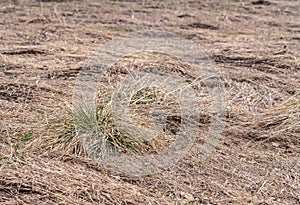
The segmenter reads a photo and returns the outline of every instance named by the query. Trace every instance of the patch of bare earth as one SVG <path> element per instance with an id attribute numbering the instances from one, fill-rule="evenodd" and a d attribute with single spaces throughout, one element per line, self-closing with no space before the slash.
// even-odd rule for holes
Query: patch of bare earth
<path id="1" fill-rule="evenodd" d="M 230 0 L 226 1 L 108 1 L 51 1 L 15 0 L 0 3 L 0 183 L 0 204 L 288 204 L 300 204 L 300 76 L 300 1 L 273 0 L 243 1 Z M 124 176 L 108 171 L 89 158 L 77 139 L 67 105 L 71 104 L 73 84 L 84 62 L 99 45 L 111 39 L 143 29 L 160 29 L 178 33 L 200 45 L 218 67 L 225 80 L 227 103 L 226 127 L 222 139 L 209 159 L 203 163 L 198 160 L 199 148 L 205 137 L 205 132 L 200 133 L 191 152 L 174 167 L 161 173 L 141 178 Z M 185 67 L 177 62 L 166 61 L 163 56 L 152 58 L 145 54 L 145 59 L 157 64 L 161 63 L 172 68 L 181 69 Z M 207 126 L 204 112 L 201 129 L 205 130 Z M 207 105 L 202 103 L 204 110 Z"/>

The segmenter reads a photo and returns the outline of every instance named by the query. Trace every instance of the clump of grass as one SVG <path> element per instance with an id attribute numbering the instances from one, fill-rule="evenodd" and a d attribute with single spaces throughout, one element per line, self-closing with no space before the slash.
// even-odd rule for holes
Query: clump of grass
<path id="1" fill-rule="evenodd" d="M 169 144 L 174 140 L 174 136 L 170 135 L 172 134 L 166 130 L 166 132 L 149 141 L 136 141 L 126 134 L 122 133 L 116 125 L 112 116 L 110 102 L 105 103 L 98 106 L 98 110 L 97 114 L 98 118 L 98 125 L 101 132 L 106 138 L 107 142 L 108 143 L 119 151 L 124 153 L 131 154 L 145 154 L 149 152 L 157 152 L 161 151 Z M 148 115 L 151 107 L 155 107 L 160 104 L 161 109 L 164 107 L 170 110 L 170 106 L 174 104 L 174 99 L 169 98 L 164 96 L 164 92 L 156 88 L 144 88 L 135 94 L 131 100 L 129 107 L 130 107 L 130 116 L 133 123 L 140 128 L 144 128 L 149 126 L 149 119 Z M 168 102 L 169 104 L 165 103 Z"/>
<path id="2" fill-rule="evenodd" d="M 118 153 L 135 154 L 142 154 L 156 153 L 162 151 L 174 141 L 176 132 L 180 119 L 180 111 L 179 106 L 174 98 L 161 89 L 154 87 L 143 87 L 136 93 L 132 97 L 129 106 L 129 116 L 132 129 L 127 129 L 125 132 L 122 127 L 118 127 L 112 115 L 112 95 L 115 87 L 124 77 L 132 72 L 137 71 L 137 68 L 154 67 L 159 67 L 190 79 L 193 72 L 192 68 L 187 65 L 182 63 L 178 60 L 164 54 L 156 52 L 140 52 L 124 58 L 115 64 L 101 81 L 97 100 L 97 115 L 95 116 L 89 113 L 87 117 L 85 112 L 79 113 L 79 118 L 83 117 L 82 123 L 86 121 L 92 126 L 83 125 L 83 127 L 90 127 L 93 131 L 89 134 L 91 139 L 85 139 L 81 138 L 87 148 L 89 153 L 93 153 L 94 157 L 98 158 L 106 154 L 111 154 L 111 151 Z M 166 118 L 166 127 L 155 137 L 150 140 L 135 140 L 134 136 L 142 134 L 138 130 L 148 128 L 151 123 L 149 115 L 154 109 L 162 110 Z M 82 108 L 89 112 L 89 108 Z M 125 124 L 129 122 L 124 119 Z"/>
<path id="3" fill-rule="evenodd" d="M 93 106 L 83 104 L 79 106 L 74 104 L 64 119 L 50 119 L 48 126 L 44 128 L 46 129 L 45 135 L 32 140 L 28 145 L 30 152 L 42 152 L 42 154 L 59 157 L 70 156 L 88 156 L 96 159 L 100 159 L 106 155 L 111 154 L 117 154 L 121 153 L 146 155 L 150 153 L 157 153 L 162 151 L 170 145 L 175 140 L 175 136 L 180 122 L 180 110 L 175 98 L 171 94 L 167 94 L 164 90 L 157 87 L 146 87 L 142 88 L 132 96 L 129 106 L 129 116 L 134 126 L 142 129 L 147 128 L 152 123 L 149 117 L 154 108 L 161 110 L 166 117 L 166 125 L 156 137 L 150 140 L 139 141 L 135 140 L 132 136 L 138 133 L 135 128 L 125 133 L 116 124 L 112 115 L 112 95 L 116 84 L 132 71 L 135 71 L 139 64 L 143 67 L 147 66 L 151 67 L 162 66 L 160 61 L 155 56 L 160 55 L 164 60 L 165 65 L 164 68 L 179 75 L 192 77 L 192 69 L 184 64 L 180 64 L 178 60 L 158 53 L 147 53 L 138 53 L 130 57 L 125 58 L 112 67 L 109 73 L 103 77 L 99 86 L 95 111 Z M 72 115 L 75 116 L 72 120 Z"/>
<path id="4" fill-rule="evenodd" d="M 45 129 L 49 133 L 31 140 L 32 134 L 28 133 L 21 137 L 22 141 L 27 142 L 24 152 L 39 153 L 44 155 L 62 158 L 68 156 L 83 156 L 81 157 L 91 156 L 96 159 L 100 159 L 108 154 L 116 154 L 120 153 L 133 154 L 142 154 L 157 153 L 164 150 L 174 140 L 174 136 L 170 129 L 164 129 L 162 133 L 154 139 L 147 141 L 138 141 L 134 140 L 127 133 L 123 133 L 115 123 L 112 115 L 111 98 L 113 87 L 111 90 L 107 89 L 99 93 L 97 104 L 97 109 L 95 114 L 91 109 L 83 107 L 74 109 L 70 112 L 67 112 L 65 118 L 57 119 L 52 119 Z M 130 101 L 130 118 L 135 125 L 141 128 L 148 127 L 150 123 L 148 115 L 151 109 L 154 107 L 165 110 L 167 115 L 178 115 L 178 106 L 175 100 L 170 96 L 166 96 L 164 91 L 157 88 L 144 88 L 135 94 Z M 72 113 L 75 118 L 72 118 Z"/>

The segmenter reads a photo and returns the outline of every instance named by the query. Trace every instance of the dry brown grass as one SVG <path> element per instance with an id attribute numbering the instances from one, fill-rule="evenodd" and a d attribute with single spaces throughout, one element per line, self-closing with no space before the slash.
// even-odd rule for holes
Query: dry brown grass
<path id="1" fill-rule="evenodd" d="M 299 79 L 300 63 L 299 58 L 300 6 L 297 1 L 196 1 L 191 2 L 175 1 L 160 2 L 156 1 L 133 2 L 121 1 L 98 2 L 94 1 L 47 2 L 23 1 L 1 2 L 0 45 L 0 204 L 289 204 L 299 204 L 300 164 L 300 114 Z M 224 137 L 208 160 L 204 164 L 198 160 L 199 147 L 204 141 L 209 119 L 207 112 L 208 98 L 199 98 L 201 125 L 195 144 L 187 156 L 175 166 L 161 173 L 144 177 L 129 177 L 105 170 L 90 158 L 77 136 L 68 105 L 71 104 L 74 81 L 85 60 L 101 43 L 120 35 L 124 35 L 142 28 L 155 28 L 176 32 L 200 44 L 219 68 L 225 79 L 228 102 L 227 125 L 223 133 Z M 167 146 L 172 137 L 165 135 L 147 144 L 138 144 L 123 136 L 112 124 L 109 102 L 114 85 L 122 79 L 128 72 L 143 66 L 163 66 L 185 77 L 193 77 L 193 68 L 186 64 L 161 53 L 144 53 L 128 56 L 115 64 L 99 92 L 99 125 L 111 143 L 122 152 L 137 153 L 157 152 Z M 137 126 L 148 124 L 147 113 L 154 102 L 153 93 L 157 92 L 156 99 L 161 99 L 162 90 L 144 90 L 141 96 L 136 96 L 131 105 L 131 114 Z M 177 130 L 178 113 L 170 108 L 170 135 Z M 171 97 L 164 104 L 176 110 L 176 104 Z"/>

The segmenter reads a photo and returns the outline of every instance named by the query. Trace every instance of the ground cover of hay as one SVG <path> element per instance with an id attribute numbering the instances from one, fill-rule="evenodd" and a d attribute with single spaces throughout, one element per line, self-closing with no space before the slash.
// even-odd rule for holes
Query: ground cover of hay
<path id="1" fill-rule="evenodd" d="M 52 1 L 15 0 L 0 3 L 0 182 L 0 204 L 290 204 L 300 204 L 300 166 L 299 162 L 300 144 L 300 15 L 300 1 L 273 0 L 245 1 L 216 1 Z M 224 137 L 208 160 L 204 163 L 199 162 L 197 155 L 197 144 L 203 143 L 203 136 L 198 136 L 195 145 L 189 154 L 173 168 L 158 174 L 141 178 L 122 176 L 112 172 L 108 172 L 87 156 L 76 138 L 67 105 L 72 102 L 72 90 L 75 79 L 84 62 L 100 44 L 139 29 L 161 29 L 178 33 L 200 45 L 219 68 L 225 79 L 228 102 L 227 124 L 223 133 Z M 145 54 L 140 54 L 139 58 L 153 59 Z M 169 61 L 172 67 L 177 65 Z"/>

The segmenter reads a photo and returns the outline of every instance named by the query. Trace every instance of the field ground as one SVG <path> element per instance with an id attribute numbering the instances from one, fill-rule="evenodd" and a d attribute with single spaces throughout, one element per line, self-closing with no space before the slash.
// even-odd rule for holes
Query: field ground
<path id="1" fill-rule="evenodd" d="M 300 204 L 300 75 L 300 1 L 264 0 L 243 1 L 235 0 L 219 1 L 215 0 L 191 1 L 127 1 L 123 0 L 109 1 L 54 1 L 12 0 L 0 2 L 0 181 L 0 204 L 7 204 L 189 204 Z M 78 139 L 71 137 L 74 135 L 67 105 L 71 104 L 73 85 L 77 75 L 85 60 L 104 42 L 142 29 L 157 29 L 175 32 L 199 44 L 218 67 L 225 80 L 228 113 L 222 139 L 209 159 L 202 164 L 197 157 L 197 144 L 203 143 L 203 136 L 198 136 L 194 147 L 189 154 L 174 167 L 161 173 L 145 177 L 130 177 L 117 174 L 104 169 L 86 155 Z"/>

